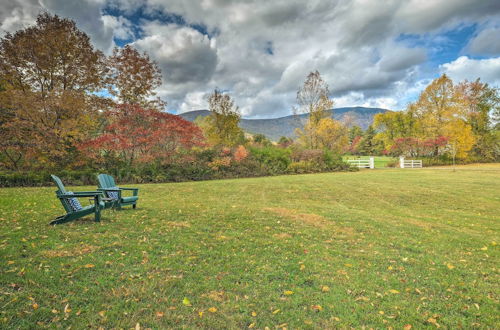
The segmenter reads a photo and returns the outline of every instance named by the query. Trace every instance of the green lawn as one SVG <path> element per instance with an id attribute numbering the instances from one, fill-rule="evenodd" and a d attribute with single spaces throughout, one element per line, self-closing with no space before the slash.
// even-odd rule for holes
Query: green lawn
<path id="1" fill-rule="evenodd" d="M 54 227 L 46 225 L 63 210 L 54 194 L 55 187 L 39 188 L 0 189 L 0 286 L 0 328 L 86 328 L 134 328 L 222 328 L 287 328 L 402 327 L 496 328 L 500 326 L 499 300 L 500 164 L 484 167 L 466 167 L 457 169 L 383 170 L 168 184 L 140 185 L 140 201 L 136 210 L 104 211 L 102 223 L 92 223 L 92 218 Z M 70 188 L 85 191 L 90 187 Z"/>
<path id="2" fill-rule="evenodd" d="M 399 158 L 392 157 L 388 156 L 374 156 L 374 162 L 375 168 L 386 168 L 388 163 L 398 162 Z M 344 156 L 343 159 L 344 161 L 352 159 L 358 159 L 367 160 L 371 157 L 369 156 Z"/>

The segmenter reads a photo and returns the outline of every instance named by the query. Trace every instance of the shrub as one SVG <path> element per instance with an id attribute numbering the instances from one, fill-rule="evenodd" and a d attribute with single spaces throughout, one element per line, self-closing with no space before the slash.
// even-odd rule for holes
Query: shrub
<path id="1" fill-rule="evenodd" d="M 257 161 L 268 171 L 270 175 L 281 174 L 286 173 L 291 161 L 290 154 L 291 156 L 291 151 L 287 149 L 278 148 L 273 146 L 269 146 L 265 147 L 259 148 L 254 147 L 250 148 L 251 155 L 253 159 Z"/>

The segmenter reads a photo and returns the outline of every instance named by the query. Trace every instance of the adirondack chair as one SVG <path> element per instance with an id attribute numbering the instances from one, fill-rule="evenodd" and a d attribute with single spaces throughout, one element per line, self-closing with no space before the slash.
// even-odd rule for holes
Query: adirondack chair
<path id="1" fill-rule="evenodd" d="M 113 177 L 107 174 L 98 174 L 98 181 L 99 191 L 103 191 L 108 198 L 112 198 L 116 200 L 115 206 L 119 209 L 123 206 L 130 205 L 135 209 L 137 204 L 138 196 L 138 188 L 123 188 L 117 187 Z M 122 193 L 124 191 L 132 191 L 132 196 L 123 196 Z"/>
<path id="2" fill-rule="evenodd" d="M 101 200 L 104 196 L 102 191 L 85 191 L 75 192 L 67 191 L 59 177 L 51 175 L 58 189 L 56 192 L 57 197 L 59 198 L 67 214 L 58 217 L 49 224 L 53 225 L 60 224 L 74 220 L 85 216 L 94 213 L 94 218 L 96 222 L 99 222 L 101 217 L 101 210 L 112 206 L 113 202 L 106 203 Z M 94 204 L 83 207 L 77 198 L 93 197 L 94 201 Z"/>

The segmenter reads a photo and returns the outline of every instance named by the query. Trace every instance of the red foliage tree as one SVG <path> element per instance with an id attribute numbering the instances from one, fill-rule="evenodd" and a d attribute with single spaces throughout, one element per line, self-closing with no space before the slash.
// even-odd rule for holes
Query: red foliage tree
<path id="1" fill-rule="evenodd" d="M 105 127 L 101 135 L 82 144 L 81 148 L 89 150 L 99 150 L 98 157 L 104 154 L 120 158 L 129 166 L 136 162 L 144 162 L 158 161 L 165 165 L 182 159 L 186 152 L 194 146 L 204 146 L 204 139 L 201 130 L 195 125 L 179 116 L 157 111 L 144 109 L 138 105 L 123 104 L 117 106 L 109 115 L 110 124 Z"/>
<path id="2" fill-rule="evenodd" d="M 435 150 L 438 150 L 442 148 L 447 145 L 448 138 L 441 136 L 434 139 L 421 140 L 416 138 L 410 137 L 398 138 L 394 140 L 394 144 L 391 146 L 390 151 L 391 155 L 400 156 L 402 155 L 411 157 L 422 156 L 429 156 L 433 155 Z"/>

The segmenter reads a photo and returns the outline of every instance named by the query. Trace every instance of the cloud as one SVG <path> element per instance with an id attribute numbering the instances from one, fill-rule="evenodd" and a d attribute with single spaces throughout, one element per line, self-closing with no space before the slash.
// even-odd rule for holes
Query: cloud
<path id="1" fill-rule="evenodd" d="M 162 71 L 163 79 L 163 84 L 159 92 L 161 96 L 166 97 L 170 108 L 179 107 L 186 109 L 193 103 L 193 99 L 185 99 L 204 92 L 216 69 L 218 59 L 215 40 L 211 39 L 192 28 L 174 24 L 164 25 L 156 21 L 143 24 L 143 36 L 131 44 L 141 51 L 147 52 L 157 63 Z M 205 86 L 200 92 L 200 86 Z"/>
<path id="2" fill-rule="evenodd" d="M 476 80 L 477 78 L 481 78 L 481 80 L 490 84 L 495 85 L 500 84 L 500 57 L 487 59 L 471 59 L 466 56 L 462 56 L 451 62 L 440 65 L 440 69 L 442 73 L 445 73 L 451 77 L 454 81 L 461 81 L 466 79 L 470 81 Z"/>
<path id="3" fill-rule="evenodd" d="M 483 30 L 474 38 L 470 41 L 466 49 L 473 54 L 486 55 L 500 55 L 500 26 L 494 27 L 487 28 Z"/>

